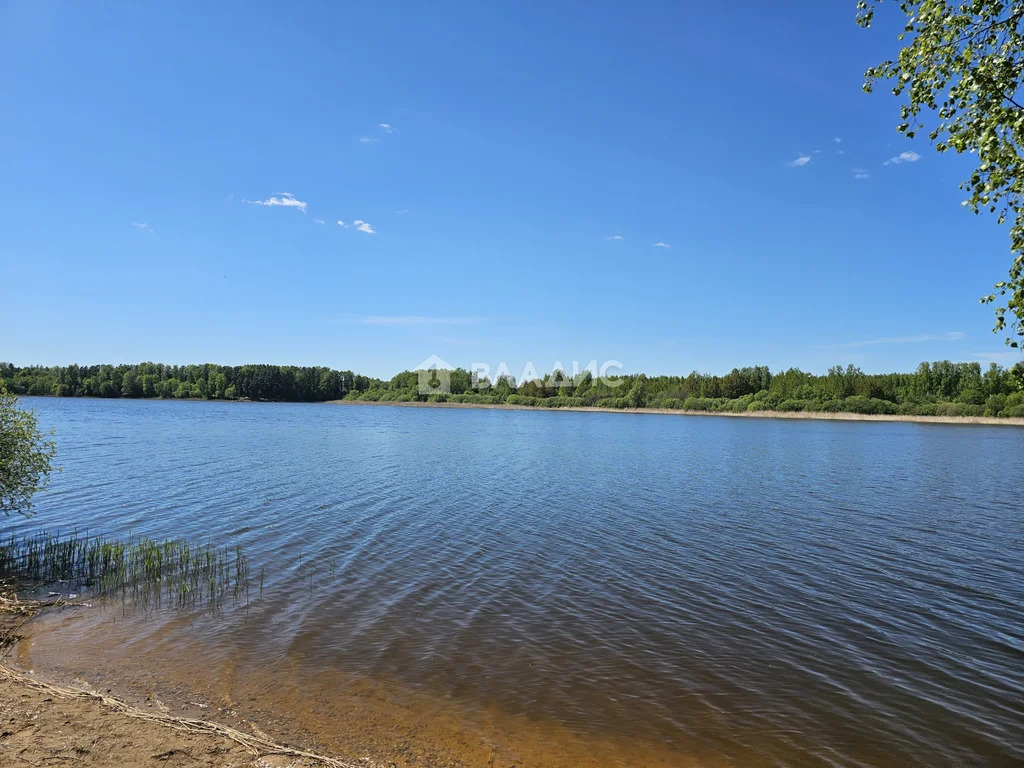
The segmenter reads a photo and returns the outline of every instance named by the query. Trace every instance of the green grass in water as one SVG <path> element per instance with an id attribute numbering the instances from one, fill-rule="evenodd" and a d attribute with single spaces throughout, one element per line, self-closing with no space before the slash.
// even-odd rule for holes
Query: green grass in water
<path id="1" fill-rule="evenodd" d="M 35 534 L 11 537 L 0 545 L 0 577 L 17 584 L 43 584 L 69 583 L 85 588 L 99 597 L 118 596 L 144 600 L 173 601 L 184 607 L 192 607 L 206 603 L 216 604 L 229 592 L 236 598 L 248 596 L 249 564 L 240 546 L 232 549 L 181 540 L 160 541 L 132 536 L 127 541 L 113 540 L 74 533 L 63 535 L 42 531 Z"/>

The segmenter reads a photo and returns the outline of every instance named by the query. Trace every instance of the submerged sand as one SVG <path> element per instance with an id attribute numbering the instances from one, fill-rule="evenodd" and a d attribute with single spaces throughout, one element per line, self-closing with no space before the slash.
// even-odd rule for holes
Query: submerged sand
<path id="1" fill-rule="evenodd" d="M 326 670 L 309 677 L 290 662 L 267 663 L 246 655 L 221 657 L 185 636 L 168 645 L 151 636 L 139 638 L 140 625 L 116 618 L 124 610 L 113 605 L 110 613 L 97 604 L 81 609 L 57 608 L 43 612 L 20 629 L 21 639 L 0 663 L 0 766 L 69 764 L 100 768 L 142 765 L 259 767 L 396 768 L 707 768 L 730 763 L 701 748 L 699 755 L 683 745 L 659 744 L 579 733 L 576 728 L 503 711 L 498 702 L 470 715 L 455 703 L 386 682 L 347 676 L 343 670 Z M 177 730 L 175 722 L 150 722 L 124 713 L 124 707 L 143 714 L 206 721 L 328 758 L 328 762 L 305 759 L 263 748 L 258 756 L 219 734 Z M 56 690 L 89 693 L 73 698 L 33 687 L 35 681 L 56 685 Z M 120 702 L 112 708 L 100 696 Z"/>
<path id="2" fill-rule="evenodd" d="M 963 425 L 1024 426 L 1024 417 L 1006 418 L 977 416 L 967 417 L 872 414 L 814 412 L 757 411 L 737 412 L 715 412 L 652 408 L 632 409 L 618 409 L 594 407 L 571 407 L 555 408 L 502 404 L 405 402 L 383 402 L 348 400 L 325 401 L 332 405 L 342 405 L 478 409 L 520 410 L 547 412 L 590 412 L 603 413 L 742 418 L 849 421 L 874 422 L 900 422 Z"/>

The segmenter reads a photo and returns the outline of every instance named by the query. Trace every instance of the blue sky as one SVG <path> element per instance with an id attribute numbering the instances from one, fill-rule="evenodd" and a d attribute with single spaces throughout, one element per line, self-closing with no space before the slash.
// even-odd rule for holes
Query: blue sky
<path id="1" fill-rule="evenodd" d="M 0 7 L 0 159 L 0 358 L 16 363 L 185 362 L 324 364 L 387 377 L 434 354 L 454 364 L 507 362 L 511 368 L 616 359 L 628 370 L 656 373 L 721 372 L 750 363 L 820 370 L 851 361 L 869 371 L 906 370 L 927 359 L 1016 361 L 991 330 L 992 311 L 976 302 L 1009 267 L 1007 232 L 992 219 L 966 214 L 958 186 L 970 163 L 896 134 L 897 101 L 887 93 L 861 94 L 862 70 L 896 51 L 894 17 L 884 15 L 869 32 L 855 26 L 855 2 L 801 3 L 161 3 L 3 3 Z"/>

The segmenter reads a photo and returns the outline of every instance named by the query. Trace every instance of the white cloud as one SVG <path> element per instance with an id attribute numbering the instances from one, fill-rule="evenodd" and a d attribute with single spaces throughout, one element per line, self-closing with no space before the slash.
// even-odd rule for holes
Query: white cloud
<path id="1" fill-rule="evenodd" d="M 842 139 L 840 137 L 836 137 L 833 139 L 834 143 L 838 144 L 842 143 Z"/>
<path id="2" fill-rule="evenodd" d="M 1011 366 L 1018 362 L 1024 360 L 1021 350 L 1009 351 L 987 352 L 983 353 L 975 352 L 971 356 L 987 362 L 995 362 L 1007 366 Z"/>
<path id="3" fill-rule="evenodd" d="M 314 223 L 319 224 L 325 224 L 325 221 L 322 219 L 313 219 Z"/>
<path id="4" fill-rule="evenodd" d="M 474 345 L 480 345 L 483 341 L 479 339 L 455 337 L 443 337 L 442 341 L 448 344 L 469 346 Z"/>
<path id="5" fill-rule="evenodd" d="M 367 136 L 363 136 L 358 140 L 362 143 L 370 144 L 371 143 L 379 143 L 380 139 L 373 137 Z"/>
<path id="6" fill-rule="evenodd" d="M 865 169 L 856 168 L 851 170 L 852 173 L 855 179 L 861 179 L 861 180 L 870 178 L 870 173 Z"/>
<path id="7" fill-rule="evenodd" d="M 306 214 L 307 202 L 299 200 L 291 193 L 283 192 L 278 192 L 273 196 L 265 200 L 243 201 L 252 204 L 266 206 L 278 206 L 296 208 Z"/>
<path id="8" fill-rule="evenodd" d="M 808 155 L 804 155 L 799 157 L 792 161 L 787 162 L 786 165 L 790 167 L 801 167 L 807 164 L 811 161 L 812 157 Z"/>
<path id="9" fill-rule="evenodd" d="M 337 225 L 343 228 L 354 228 L 358 231 L 368 234 L 375 234 L 375 231 L 370 224 L 362 220 L 356 219 L 350 225 L 341 220 L 337 220 Z"/>
<path id="10" fill-rule="evenodd" d="M 661 241 L 660 241 L 653 244 L 653 247 L 656 247 L 670 249 L 671 245 Z"/>
<path id="11" fill-rule="evenodd" d="M 619 235 L 613 235 L 611 236 L 605 236 L 604 239 L 610 241 L 615 240 L 619 241 L 624 240 L 623 236 Z"/>
<path id="12" fill-rule="evenodd" d="M 965 338 L 966 334 L 960 331 L 953 331 L 940 334 L 921 334 L 909 336 L 895 337 L 885 337 L 868 340 L 849 342 L 837 345 L 843 348 L 853 348 L 880 345 L 883 344 L 897 344 L 916 343 L 938 341 L 956 341 Z"/>
<path id="13" fill-rule="evenodd" d="M 402 208 L 404 209 L 399 209 L 395 211 L 396 214 L 401 215 L 402 215 L 410 213 L 408 209 Z"/>
<path id="14" fill-rule="evenodd" d="M 417 316 L 368 316 L 358 319 L 359 324 L 394 327 L 399 326 L 444 325 L 472 325 L 480 322 L 480 318 L 470 317 L 439 317 Z"/>
<path id="15" fill-rule="evenodd" d="M 393 133 L 395 129 L 393 126 L 387 123 L 381 123 L 377 126 L 386 133 L 389 134 Z"/>
<path id="16" fill-rule="evenodd" d="M 149 233 L 154 235 L 154 232 L 147 223 L 143 222 L 133 222 L 132 226 L 141 230 Z"/>
<path id="17" fill-rule="evenodd" d="M 887 166 L 891 164 L 901 164 L 907 162 L 915 162 L 919 160 L 921 156 L 917 153 L 913 151 L 904 151 L 898 155 L 884 162 L 883 165 Z"/>

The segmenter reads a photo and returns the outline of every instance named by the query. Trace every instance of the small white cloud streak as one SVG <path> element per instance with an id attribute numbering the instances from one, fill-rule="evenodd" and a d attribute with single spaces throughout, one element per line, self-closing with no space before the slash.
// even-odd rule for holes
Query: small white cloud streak
<path id="1" fill-rule="evenodd" d="M 377 126 L 386 133 L 389 134 L 393 133 L 395 129 L 393 126 L 387 123 L 381 123 Z"/>
<path id="2" fill-rule="evenodd" d="M 975 352 L 970 354 L 974 357 L 987 362 L 994 362 L 1002 365 L 1011 366 L 1018 362 L 1024 360 L 1021 351 L 999 351 L 997 352 Z"/>
<path id="3" fill-rule="evenodd" d="M 834 143 L 838 144 L 842 143 L 842 139 L 840 137 L 836 137 L 833 139 Z"/>
<path id="4" fill-rule="evenodd" d="M 314 219 L 313 222 L 317 224 L 325 224 L 325 221 L 322 219 Z"/>
<path id="5" fill-rule="evenodd" d="M 373 143 L 379 143 L 380 139 L 373 137 L 367 136 L 363 136 L 358 140 L 362 143 L 370 144 Z"/>
<path id="6" fill-rule="evenodd" d="M 653 247 L 670 249 L 671 245 L 667 243 L 660 241 L 653 244 Z"/>
<path id="7" fill-rule="evenodd" d="M 896 164 L 896 165 L 909 162 L 910 163 L 917 162 L 921 157 L 919 154 L 913 151 L 904 151 L 898 155 L 884 162 L 883 165 L 887 166 L 891 164 Z"/>
<path id="8" fill-rule="evenodd" d="M 966 334 L 960 331 L 953 331 L 942 334 L 922 334 L 899 337 L 885 337 L 869 340 L 849 342 L 837 345 L 841 348 L 855 348 L 886 344 L 895 344 L 918 343 L 934 341 L 956 341 L 965 338 Z"/>
<path id="9" fill-rule="evenodd" d="M 807 164 L 811 161 L 812 157 L 808 155 L 804 155 L 799 157 L 792 161 L 787 162 L 786 165 L 789 167 L 801 167 Z"/>
<path id="10" fill-rule="evenodd" d="M 614 241 L 619 241 L 624 240 L 624 237 L 620 235 L 612 235 L 610 236 L 605 236 L 604 238 L 605 240 Z"/>
<path id="11" fill-rule="evenodd" d="M 358 324 L 390 327 L 436 325 L 455 325 L 462 326 L 478 324 L 481 318 L 467 317 L 439 317 L 417 316 L 369 316 L 358 319 Z"/>
<path id="12" fill-rule="evenodd" d="M 134 227 L 151 234 L 155 234 L 148 224 L 144 222 L 133 222 L 132 225 Z"/>
<path id="13" fill-rule="evenodd" d="M 861 180 L 870 178 L 870 173 L 865 169 L 856 168 L 851 170 L 852 173 L 855 179 L 861 179 Z"/>
<path id="14" fill-rule="evenodd" d="M 337 221 L 337 225 L 345 229 L 354 228 L 358 231 L 368 234 L 377 234 L 369 223 L 358 219 L 347 225 L 344 221 L 340 220 Z"/>
<path id="15" fill-rule="evenodd" d="M 443 337 L 442 341 L 449 344 L 456 345 L 462 345 L 466 346 L 475 345 L 480 345 L 483 340 L 471 338 L 447 337 Z"/>
<path id="16" fill-rule="evenodd" d="M 404 209 L 399 209 L 394 212 L 398 215 L 404 215 L 409 213 L 409 209 L 408 209 L 402 208 Z"/>
<path id="17" fill-rule="evenodd" d="M 252 200 L 254 201 L 245 200 L 248 204 L 267 206 L 277 206 L 295 208 L 306 214 L 307 202 L 299 200 L 291 193 L 283 192 L 278 192 L 273 196 L 265 200 Z"/>

